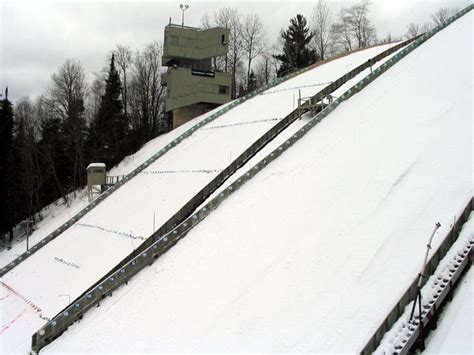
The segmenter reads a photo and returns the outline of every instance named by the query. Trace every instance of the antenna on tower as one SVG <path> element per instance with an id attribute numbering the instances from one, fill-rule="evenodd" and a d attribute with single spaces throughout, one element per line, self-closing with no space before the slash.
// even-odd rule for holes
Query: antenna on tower
<path id="1" fill-rule="evenodd" d="M 180 4 L 180 8 L 182 11 L 182 27 L 184 27 L 184 13 L 188 8 L 189 10 L 189 5 L 187 4 Z"/>

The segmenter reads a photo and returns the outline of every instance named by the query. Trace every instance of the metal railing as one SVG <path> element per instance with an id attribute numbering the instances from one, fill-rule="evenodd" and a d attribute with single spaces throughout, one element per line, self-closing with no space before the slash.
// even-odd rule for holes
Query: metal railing
<path id="1" fill-rule="evenodd" d="M 376 350 L 380 343 L 386 332 L 390 330 L 392 327 L 403 314 L 406 306 L 415 299 L 417 293 L 418 277 L 416 277 L 391 310 L 361 351 L 360 354 L 371 354 Z M 469 216 L 470 212 L 474 210 L 474 199 L 471 199 L 457 219 L 450 231 L 445 237 L 439 247 L 429 260 L 426 266 L 426 274 L 431 275 L 436 269 L 439 263 L 443 258 L 457 239 L 464 223 L 466 222 Z M 423 278 L 423 284 L 425 284 L 429 277 Z M 413 345 L 410 342 L 408 346 Z"/>
<path id="2" fill-rule="evenodd" d="M 389 60 L 390 65 L 384 64 L 355 85 L 327 107 L 281 145 L 242 176 L 197 211 L 195 210 L 206 201 L 212 193 L 249 160 L 257 154 L 260 150 L 294 121 L 298 116 L 298 109 L 294 110 L 258 139 L 207 185 L 200 191 L 148 239 L 97 282 L 67 307 L 60 312 L 49 322 L 34 334 L 32 338 L 32 351 L 37 351 L 58 337 L 74 322 L 82 317 L 92 307 L 127 281 L 147 265 L 151 265 L 153 261 L 168 250 L 187 234 L 187 232 L 201 221 L 225 199 L 303 136 L 341 103 L 360 90 L 398 61 L 401 57 L 397 55 Z M 371 64 L 366 62 L 347 73 L 313 96 L 314 99 L 322 99 L 375 63 L 412 43 L 417 38 L 413 38 L 388 49 L 371 59 Z"/>
<path id="3" fill-rule="evenodd" d="M 405 344 L 400 350 L 395 349 L 394 353 L 397 353 L 401 355 L 410 354 L 418 347 L 424 348 L 424 340 L 431 327 L 435 327 L 436 320 L 442 310 L 443 306 L 452 294 L 458 282 L 462 279 L 462 275 L 469 270 L 472 265 L 472 261 L 474 257 L 473 241 L 461 252 L 457 254 L 451 261 L 451 265 L 449 269 L 449 273 L 447 278 L 442 278 L 438 276 L 441 280 L 438 284 L 437 289 L 437 293 L 431 296 L 427 304 L 423 305 L 422 316 L 421 320 L 422 326 L 419 322 L 419 318 L 415 320 L 414 324 L 409 325 L 403 324 L 411 332 L 401 342 Z"/>
<path id="4" fill-rule="evenodd" d="M 107 175 L 106 178 L 106 185 L 114 185 L 121 181 L 127 175 L 119 175 L 113 176 Z"/>

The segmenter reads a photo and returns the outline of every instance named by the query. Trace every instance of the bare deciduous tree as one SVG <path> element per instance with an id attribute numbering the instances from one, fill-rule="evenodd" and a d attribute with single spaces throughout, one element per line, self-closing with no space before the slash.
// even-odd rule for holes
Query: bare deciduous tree
<path id="1" fill-rule="evenodd" d="M 343 48 L 344 51 L 351 51 L 353 46 L 352 36 L 350 24 L 349 16 L 346 9 L 341 9 L 338 15 L 338 22 L 334 23 L 331 27 L 331 36 L 334 43 Z"/>
<path id="2" fill-rule="evenodd" d="M 235 9 L 234 11 L 233 9 L 230 30 L 228 49 L 228 69 L 230 72 L 232 77 L 231 90 L 231 97 L 236 99 L 237 93 L 237 75 L 244 51 L 243 50 L 243 43 L 241 35 L 241 27 L 242 25 L 240 16 Z"/>
<path id="3" fill-rule="evenodd" d="M 127 93 L 128 86 L 127 77 L 128 71 L 132 63 L 132 51 L 128 45 L 120 45 L 119 43 L 114 51 L 115 57 L 115 61 L 120 69 L 120 74 L 122 85 L 122 101 L 124 109 L 124 113 L 127 118 L 128 116 Z"/>
<path id="4" fill-rule="evenodd" d="M 18 178 L 22 181 L 20 185 L 23 193 L 26 198 L 26 213 L 33 218 L 33 222 L 37 222 L 34 219 L 35 213 L 40 210 L 40 201 L 39 190 L 41 187 L 41 177 L 37 139 L 39 135 L 39 126 L 37 118 L 36 120 L 35 107 L 29 98 L 22 98 L 17 102 L 15 111 L 16 127 L 16 135 L 17 147 L 20 160 L 19 165 L 21 173 Z M 29 223 L 27 223 L 27 234 L 31 232 Z"/>
<path id="5" fill-rule="evenodd" d="M 86 109 L 86 117 L 88 123 L 92 122 L 95 117 L 97 116 L 102 98 L 105 92 L 105 83 L 106 77 L 102 74 L 94 73 L 95 78 L 90 86 L 89 90 L 89 94 L 87 97 L 85 111 Z"/>
<path id="6" fill-rule="evenodd" d="M 412 22 L 413 23 L 408 24 L 407 28 L 407 32 L 405 36 L 408 39 L 415 37 L 420 33 L 420 27 L 419 25 Z"/>
<path id="7" fill-rule="evenodd" d="M 352 50 L 355 43 L 359 49 L 370 45 L 377 42 L 375 29 L 372 25 L 368 16 L 370 3 L 368 0 L 362 0 L 361 2 L 349 8 L 344 8 L 339 11 L 337 22 L 332 27 L 332 35 L 334 42 L 346 51 Z"/>
<path id="8" fill-rule="evenodd" d="M 82 64 L 78 61 L 68 59 L 59 69 L 57 73 L 53 73 L 51 77 L 52 83 L 49 92 L 49 97 L 52 109 L 60 118 L 64 120 L 71 117 L 77 108 L 78 101 L 84 101 L 87 89 L 86 76 Z"/>
<path id="9" fill-rule="evenodd" d="M 437 26 L 447 21 L 449 17 L 450 17 L 455 14 L 458 10 L 457 9 L 447 8 L 441 8 L 431 15 L 431 17 L 435 25 Z"/>
<path id="10" fill-rule="evenodd" d="M 375 29 L 372 25 L 368 17 L 369 11 L 370 2 L 367 0 L 363 0 L 358 4 L 354 5 L 346 11 L 350 18 L 348 18 L 351 30 L 353 36 L 356 40 L 359 48 L 365 47 L 371 44 L 375 39 Z"/>
<path id="11" fill-rule="evenodd" d="M 271 50 L 267 50 L 262 53 L 261 57 L 256 67 L 255 73 L 257 78 L 257 87 L 263 85 L 267 84 L 276 77 L 277 67 L 278 64 L 276 59 L 275 59 Z"/>
<path id="12" fill-rule="evenodd" d="M 217 10 L 214 14 L 214 20 L 216 25 L 224 28 L 229 29 L 228 48 L 230 48 L 231 43 L 240 45 L 240 48 L 242 45 L 239 37 L 240 35 L 238 30 L 240 27 L 240 17 L 237 10 L 228 7 Z M 227 74 L 229 67 L 229 58 L 233 50 L 228 49 L 228 52 L 223 57 L 223 61 L 222 70 Z"/>
<path id="13" fill-rule="evenodd" d="M 431 23 L 427 22 L 425 22 L 421 27 L 420 33 L 425 33 L 429 31 L 433 28 L 433 25 Z"/>
<path id="14" fill-rule="evenodd" d="M 213 27 L 213 21 L 212 17 L 210 13 L 205 13 L 201 18 L 200 23 L 202 28 L 204 29 L 208 29 Z"/>
<path id="15" fill-rule="evenodd" d="M 264 51 L 265 47 L 266 36 L 264 27 L 258 15 L 254 14 L 251 14 L 246 16 L 241 29 L 241 35 L 243 47 L 243 51 L 245 55 L 247 62 L 247 86 L 249 86 L 252 61 Z"/>
<path id="16" fill-rule="evenodd" d="M 49 92 L 49 103 L 52 111 L 62 120 L 65 134 L 67 135 L 67 142 L 69 146 L 66 148 L 67 154 L 73 168 L 70 174 L 70 178 L 69 185 L 71 189 L 84 185 L 84 176 L 83 172 L 85 168 L 84 155 L 84 138 L 86 125 L 84 113 L 84 105 L 87 92 L 87 85 L 85 72 L 80 62 L 68 59 L 59 69 L 57 73 L 51 74 L 52 83 Z"/>
<path id="17" fill-rule="evenodd" d="M 232 78 L 231 89 L 231 97 L 235 98 L 237 94 L 238 71 L 243 54 L 243 46 L 241 34 L 241 28 L 242 26 L 241 17 L 236 9 L 228 7 L 217 10 L 212 16 L 207 12 L 201 19 L 201 24 L 203 28 L 210 28 L 214 26 L 218 26 L 230 29 L 228 41 L 228 51 L 226 55 L 216 60 L 216 66 L 218 69 L 231 74 Z"/>
<path id="18" fill-rule="evenodd" d="M 131 70 L 132 75 L 130 84 L 129 103 L 131 111 L 131 121 L 133 128 L 136 132 L 140 132 L 139 144 L 143 144 L 150 139 L 155 137 L 159 132 L 160 121 L 163 105 L 163 97 L 164 89 L 161 85 L 161 79 L 162 69 L 161 65 L 162 47 L 161 42 L 153 42 L 146 47 L 142 52 L 137 51 L 134 60 Z"/>
<path id="19" fill-rule="evenodd" d="M 332 17 L 331 12 L 324 0 L 319 0 L 313 11 L 313 19 L 314 23 L 313 26 L 314 42 L 316 47 L 316 51 L 320 59 L 323 60 L 326 58 L 328 50 L 330 45 L 331 35 L 331 21 Z"/>

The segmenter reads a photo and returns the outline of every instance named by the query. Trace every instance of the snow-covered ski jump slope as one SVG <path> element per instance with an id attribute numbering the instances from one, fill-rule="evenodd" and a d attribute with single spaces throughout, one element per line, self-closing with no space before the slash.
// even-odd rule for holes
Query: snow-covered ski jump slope
<path id="1" fill-rule="evenodd" d="M 149 268 L 135 276 L 130 282 L 42 351 L 47 353 L 82 352 L 345 352 L 358 352 L 419 272 L 427 239 L 436 220 L 443 224 L 437 235 L 444 236 L 453 220 L 473 194 L 472 107 L 472 27 L 473 15 L 471 11 L 424 43 L 367 87 L 340 106 L 278 159 L 270 164 L 191 231 L 187 237 Z M 442 240 L 434 239 L 434 249 Z"/>
<path id="2" fill-rule="evenodd" d="M 391 46 L 385 45 L 358 52 L 325 64 L 285 82 L 238 106 L 199 130 L 118 190 L 65 232 L 3 276 L 0 280 L 0 297 L 1 313 L 0 348 L 2 352 L 25 351 L 29 349 L 32 334 L 52 317 L 120 261 L 153 232 L 153 219 L 156 229 L 172 215 L 236 156 L 294 108 L 294 100 L 300 88 L 303 96 L 313 95 L 330 82 Z M 361 80 L 362 74 L 356 80 Z"/>

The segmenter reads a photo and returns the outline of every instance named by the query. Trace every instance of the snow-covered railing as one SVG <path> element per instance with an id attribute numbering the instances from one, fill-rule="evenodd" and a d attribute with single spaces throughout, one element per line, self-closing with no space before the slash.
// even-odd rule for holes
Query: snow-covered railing
<path id="1" fill-rule="evenodd" d="M 376 350 L 385 334 L 387 333 L 403 314 L 407 305 L 415 299 L 417 292 L 418 277 L 416 277 L 409 287 L 403 294 L 374 333 L 361 351 L 361 354 L 371 354 Z M 463 224 L 465 223 L 469 216 L 470 212 L 474 210 L 474 199 L 471 199 L 470 201 L 463 211 L 459 216 L 451 229 L 435 253 L 431 257 L 426 266 L 426 274 L 430 275 L 434 272 L 440 261 L 446 254 L 455 241 L 456 241 Z M 413 345 L 412 342 L 404 344 L 404 347 Z M 425 283 L 427 279 L 426 277 L 422 282 Z M 408 337 L 405 341 L 408 342 Z"/>
<path id="2" fill-rule="evenodd" d="M 415 353 L 416 350 L 424 350 L 426 337 L 431 330 L 436 328 L 436 323 L 446 303 L 450 300 L 457 285 L 460 281 L 464 273 L 468 271 L 472 264 L 474 257 L 474 239 L 470 232 L 472 225 L 471 220 L 464 224 L 461 220 L 457 228 L 462 228 L 458 239 L 447 252 L 447 255 L 435 265 L 436 271 L 428 278 L 426 278 L 426 285 L 421 289 L 422 299 L 420 300 L 421 318 L 419 310 L 414 314 L 414 318 L 410 320 L 410 310 L 412 305 L 408 305 L 402 315 L 396 322 L 391 329 L 384 337 L 380 345 L 375 352 L 377 354 L 398 354 L 402 355 Z M 472 200 L 471 202 L 470 217 L 472 220 Z"/>
<path id="3" fill-rule="evenodd" d="M 279 78 L 267 84 L 262 86 L 240 98 L 236 99 L 198 123 L 183 133 L 168 144 L 131 172 L 114 184 L 95 199 L 79 212 L 28 250 L 0 269 L 0 277 L 4 275 L 27 258 L 36 252 L 48 243 L 53 240 L 92 210 L 100 203 L 118 189 L 153 163 L 169 151 L 202 127 L 216 119 L 235 107 L 267 90 L 280 84 L 285 81 L 305 72 L 312 69 L 314 65 L 301 69 Z"/>
<path id="4" fill-rule="evenodd" d="M 75 321 L 82 318 L 85 313 L 117 288 L 128 281 L 138 272 L 172 247 L 213 210 L 217 208 L 223 201 L 303 136 L 341 103 L 370 83 L 379 75 L 401 59 L 395 55 L 399 59 L 395 61 L 391 60 L 390 65 L 385 65 L 383 70 L 375 71 L 359 82 L 312 119 L 301 129 L 241 177 L 212 199 L 203 207 L 196 211 L 211 195 L 220 186 L 241 167 L 294 121 L 298 118 L 298 108 L 289 114 L 258 139 L 207 185 L 200 191 L 167 222 L 127 257 L 79 297 L 33 335 L 32 340 L 32 350 L 37 351 L 58 337 Z M 322 99 L 377 62 L 411 43 L 417 39 L 411 39 L 388 49 L 352 70 L 313 96 L 317 101 Z"/>

